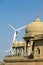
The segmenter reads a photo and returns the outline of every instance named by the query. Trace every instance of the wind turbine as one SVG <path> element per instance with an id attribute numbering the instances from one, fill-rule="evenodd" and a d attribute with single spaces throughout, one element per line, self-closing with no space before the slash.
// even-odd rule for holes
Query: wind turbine
<path id="1" fill-rule="evenodd" d="M 17 37 L 18 32 L 23 29 L 27 27 L 25 26 L 24 26 L 20 28 L 16 29 L 11 25 L 7 22 L 6 22 L 14 31 L 13 43 L 14 43 L 14 42 Z M 8 50 L 4 52 L 0 53 L 1 54 L 11 52 L 13 56 L 14 54 L 14 52 L 12 50 L 12 44 L 10 50 Z"/>
<path id="2" fill-rule="evenodd" d="M 16 40 L 18 32 L 23 29 L 27 27 L 25 26 L 24 26 L 20 28 L 16 29 L 11 25 L 7 22 L 6 22 L 9 26 L 9 27 L 13 29 L 14 31 L 13 43 L 14 43 L 15 39 Z"/>

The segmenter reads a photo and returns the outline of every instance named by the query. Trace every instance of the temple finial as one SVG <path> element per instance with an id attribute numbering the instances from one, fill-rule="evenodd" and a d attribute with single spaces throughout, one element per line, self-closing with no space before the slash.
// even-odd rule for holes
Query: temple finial
<path id="1" fill-rule="evenodd" d="M 37 18 L 40 18 L 40 12 L 37 12 Z"/>
<path id="2" fill-rule="evenodd" d="M 40 21 L 40 12 L 37 12 L 37 16 L 36 20 Z"/>

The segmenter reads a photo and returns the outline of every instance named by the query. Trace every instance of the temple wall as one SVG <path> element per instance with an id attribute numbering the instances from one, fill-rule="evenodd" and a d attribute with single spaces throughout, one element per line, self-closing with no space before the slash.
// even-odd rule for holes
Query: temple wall
<path id="1" fill-rule="evenodd" d="M 43 65 L 43 62 L 35 62 L 35 65 Z"/>
<path id="2" fill-rule="evenodd" d="M 35 65 L 35 62 L 14 62 L 12 63 L 5 63 L 5 65 Z"/>
<path id="3" fill-rule="evenodd" d="M 43 40 L 38 40 L 40 41 L 35 41 L 34 46 L 34 59 L 43 59 Z M 38 49 L 37 48 L 41 49 L 40 50 L 40 54 L 38 54 Z"/>
<path id="4" fill-rule="evenodd" d="M 43 60 L 37 60 L 39 59 L 35 60 L 31 60 L 19 61 L 9 62 L 5 62 L 5 65 L 43 65 Z"/>
<path id="5" fill-rule="evenodd" d="M 5 63 L 5 65 L 43 65 L 43 62 L 16 62 L 10 63 L 12 62 L 8 63 Z"/>

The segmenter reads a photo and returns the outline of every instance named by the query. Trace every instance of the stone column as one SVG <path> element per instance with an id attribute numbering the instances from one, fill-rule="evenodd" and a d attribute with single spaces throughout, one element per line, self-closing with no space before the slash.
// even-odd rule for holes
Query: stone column
<path id="1" fill-rule="evenodd" d="M 20 54 L 22 57 L 22 48 L 20 48 Z"/>
<path id="2" fill-rule="evenodd" d="M 17 55 L 17 47 L 16 49 L 16 57 Z"/>
<path id="3" fill-rule="evenodd" d="M 28 49 L 27 54 L 29 57 L 30 53 L 30 43 L 28 43 L 27 51 Z"/>
<path id="4" fill-rule="evenodd" d="M 30 40 L 30 54 L 33 52 L 32 49 L 33 42 L 34 41 Z"/>
<path id="5" fill-rule="evenodd" d="M 24 56 L 26 56 L 26 47 L 24 47 Z"/>

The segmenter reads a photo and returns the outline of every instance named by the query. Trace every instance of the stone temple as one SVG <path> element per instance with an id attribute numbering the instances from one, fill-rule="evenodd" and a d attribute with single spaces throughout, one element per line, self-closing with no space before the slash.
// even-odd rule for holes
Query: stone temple
<path id="1" fill-rule="evenodd" d="M 7 65 L 39 65 L 37 64 L 42 65 L 43 65 L 43 23 L 38 16 L 33 22 L 27 25 L 25 29 L 25 33 L 23 37 L 24 41 L 17 41 L 12 44 L 13 52 L 15 49 L 15 54 L 10 56 L 6 56 L 4 59 L 4 64 Z"/>

